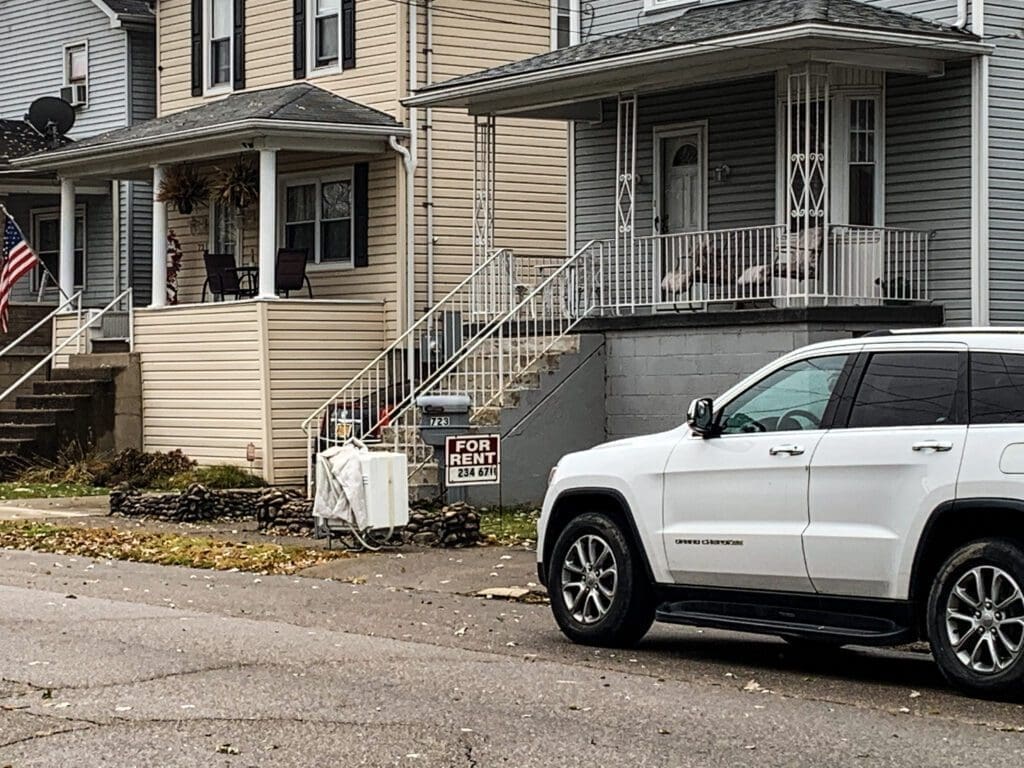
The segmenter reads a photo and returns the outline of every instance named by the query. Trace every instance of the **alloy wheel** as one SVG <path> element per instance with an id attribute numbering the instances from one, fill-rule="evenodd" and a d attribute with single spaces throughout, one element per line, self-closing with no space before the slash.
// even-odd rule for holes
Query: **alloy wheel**
<path id="1" fill-rule="evenodd" d="M 595 534 L 586 534 L 581 536 L 571 545 L 566 553 L 561 570 L 562 598 L 567 609 L 575 621 L 585 625 L 591 625 L 600 621 L 606 616 L 614 601 L 618 579 L 617 561 L 611 547 L 605 539 Z"/>
<path id="2" fill-rule="evenodd" d="M 1007 572 L 996 566 L 982 565 L 970 569 L 959 578 L 949 595 L 946 608 L 946 632 L 953 651 L 962 664 L 977 674 L 990 675 L 1000 673 L 1015 663 L 1024 651 L 1024 594 L 1015 580 Z"/>

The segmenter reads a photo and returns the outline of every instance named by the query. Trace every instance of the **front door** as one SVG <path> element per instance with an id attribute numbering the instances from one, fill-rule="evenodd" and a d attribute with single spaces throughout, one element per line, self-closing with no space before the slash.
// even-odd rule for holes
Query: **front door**
<path id="1" fill-rule="evenodd" d="M 955 498 L 957 479 L 967 437 L 965 397 L 966 349 L 958 345 L 936 344 L 930 349 L 873 351 L 862 363 L 863 375 L 854 374 L 843 400 L 852 402 L 848 419 L 838 422 L 821 441 L 811 463 L 809 498 L 811 520 L 803 539 L 809 574 L 817 591 L 828 594 L 882 598 L 904 598 L 913 555 L 907 543 L 916 541 L 925 522 L 936 507 Z"/>
<path id="2" fill-rule="evenodd" d="M 700 231 L 705 228 L 706 192 L 706 130 L 703 125 L 689 128 L 667 129 L 656 134 L 655 153 L 658 164 L 658 198 L 656 207 L 655 230 L 657 234 L 674 234 Z"/>
<path id="3" fill-rule="evenodd" d="M 677 584 L 806 592 L 813 591 L 804 560 L 801 537 L 808 523 L 808 469 L 812 457 L 825 432 L 824 418 L 849 355 L 833 354 L 794 362 L 772 372 L 722 406 L 719 420 L 721 435 L 706 439 L 694 436 L 680 441 L 666 464 L 663 535 L 668 565 Z"/>

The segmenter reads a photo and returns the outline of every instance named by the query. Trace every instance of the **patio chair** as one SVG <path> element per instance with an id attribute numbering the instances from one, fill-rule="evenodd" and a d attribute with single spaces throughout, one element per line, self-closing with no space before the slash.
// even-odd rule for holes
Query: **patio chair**
<path id="1" fill-rule="evenodd" d="M 305 249 L 289 249 L 281 248 L 277 255 L 275 282 L 275 291 L 288 297 L 291 291 L 300 290 L 305 286 L 308 291 L 309 299 L 313 298 L 312 288 L 306 272 L 306 267 L 308 254 Z"/>
<path id="2" fill-rule="evenodd" d="M 208 288 L 215 301 L 222 301 L 226 297 L 237 299 L 255 297 L 256 291 L 251 274 L 240 275 L 237 268 L 234 255 L 229 253 L 214 253 L 204 252 L 204 261 L 206 272 L 206 279 L 203 286 L 201 300 L 205 303 Z"/>

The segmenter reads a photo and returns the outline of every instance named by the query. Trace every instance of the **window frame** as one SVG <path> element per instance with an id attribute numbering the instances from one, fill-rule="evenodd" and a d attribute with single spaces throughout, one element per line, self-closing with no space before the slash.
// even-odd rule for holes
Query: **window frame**
<path id="1" fill-rule="evenodd" d="M 86 106 L 88 101 L 89 93 L 89 87 L 90 55 L 89 42 L 86 38 L 86 40 L 78 42 L 63 45 L 63 87 L 70 87 L 81 85 L 85 87 L 86 94 L 86 98 L 80 106 Z M 71 54 L 80 49 L 85 57 L 85 74 L 84 79 L 80 82 L 73 81 L 71 75 Z"/>
<path id="2" fill-rule="evenodd" d="M 344 44 L 343 13 L 343 1 L 339 0 L 339 5 L 337 13 L 338 23 L 338 55 L 336 63 L 322 66 L 317 64 L 317 15 L 316 10 L 317 0 L 306 0 L 306 63 L 307 77 L 313 77 L 338 74 L 344 70 L 343 63 L 345 55 Z"/>
<path id="3" fill-rule="evenodd" d="M 59 207 L 32 208 L 29 213 L 31 232 L 31 244 L 35 253 L 40 254 L 40 250 L 37 246 L 39 239 L 38 224 L 43 221 L 56 221 L 58 228 L 57 268 L 54 272 L 59 272 L 60 253 L 59 248 L 59 237 L 61 212 Z M 75 208 L 76 223 L 80 218 L 82 223 L 82 282 L 73 286 L 75 290 L 84 292 L 88 286 L 88 229 L 87 206 L 83 203 L 78 203 Z M 32 292 L 39 292 L 40 268 L 32 269 L 31 288 Z M 50 285 L 46 288 L 46 293 L 58 290 L 58 286 Z M 60 274 L 54 274 L 59 279 Z"/>
<path id="4" fill-rule="evenodd" d="M 203 73 L 204 95 L 214 95 L 233 92 L 235 73 L 234 69 L 235 43 L 234 27 L 235 21 L 235 9 L 233 0 L 226 0 L 230 9 L 230 32 L 227 37 L 228 45 L 228 58 L 229 68 L 227 81 L 220 83 L 213 83 L 213 43 L 214 5 L 217 0 L 204 0 L 203 27 Z M 216 38 L 220 40 L 225 38 Z"/>
<path id="5" fill-rule="evenodd" d="M 858 354 L 846 383 L 846 387 L 840 398 L 832 429 L 855 429 L 859 431 L 920 429 L 941 428 L 953 426 L 963 426 L 968 424 L 969 389 L 969 355 L 967 345 L 957 344 L 944 344 L 902 345 L 889 346 L 864 349 Z M 853 406 L 866 373 L 869 361 L 874 355 L 901 353 L 932 353 L 956 353 L 958 357 L 958 376 L 957 387 L 954 397 L 954 416 L 952 420 L 943 424 L 858 427 L 850 427 Z"/>
<path id="6" fill-rule="evenodd" d="M 745 380 L 739 384 L 735 390 L 730 390 L 721 399 L 721 403 L 714 402 L 715 412 L 713 422 L 716 428 L 715 439 L 747 438 L 765 435 L 782 435 L 783 431 L 725 433 L 719 432 L 725 412 L 730 405 L 769 378 L 793 365 L 830 357 L 845 356 L 845 360 L 834 388 L 824 410 L 820 424 L 816 430 L 788 430 L 792 431 L 824 431 L 834 427 L 840 401 L 849 386 L 851 374 L 859 357 L 859 348 L 842 347 L 837 349 L 823 350 L 818 353 L 793 359 L 782 359 L 754 381 Z"/>
<path id="7" fill-rule="evenodd" d="M 564 15 L 559 7 L 559 0 L 550 0 L 550 18 L 551 50 L 558 50 L 562 48 L 578 45 L 581 41 L 582 0 L 568 0 L 568 11 Z M 564 46 L 559 45 L 559 19 L 568 16 L 568 43 Z"/>
<path id="8" fill-rule="evenodd" d="M 307 262 L 307 269 L 313 271 L 326 271 L 355 269 L 356 223 L 354 166 L 345 166 L 320 175 L 300 174 L 288 174 L 279 177 L 278 192 L 278 240 L 285 248 L 287 227 L 287 190 L 292 187 L 315 185 L 315 193 L 316 217 L 314 223 L 314 249 Z M 347 180 L 350 186 L 349 245 L 349 258 L 345 261 L 322 261 L 322 228 L 324 221 L 322 217 L 322 189 L 324 185 Z"/>
<path id="9" fill-rule="evenodd" d="M 652 14 L 671 9 L 681 8 L 688 6 L 698 5 L 704 0 L 644 0 L 644 14 Z"/>
<path id="10" fill-rule="evenodd" d="M 209 253 L 223 253 L 216 246 L 214 241 L 215 235 L 215 207 L 221 207 L 225 209 L 231 208 L 228 204 L 223 202 L 215 195 L 211 195 L 207 209 L 208 218 L 207 249 Z M 244 229 L 242 218 L 236 211 L 233 215 L 233 224 L 235 236 L 235 253 L 236 265 L 241 263 Z"/>

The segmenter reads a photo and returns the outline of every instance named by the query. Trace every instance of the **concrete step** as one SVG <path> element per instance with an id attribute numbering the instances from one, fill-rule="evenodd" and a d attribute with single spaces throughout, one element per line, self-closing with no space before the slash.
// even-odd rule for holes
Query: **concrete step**
<path id="1" fill-rule="evenodd" d="M 109 352 L 78 355 L 71 355 L 69 359 L 69 366 L 72 370 L 116 369 L 128 368 L 131 363 L 131 353 L 124 352 Z"/>
<path id="2" fill-rule="evenodd" d="M 31 439 L 0 437 L 0 454 L 8 454 L 25 457 L 34 455 L 35 441 Z"/>
<path id="3" fill-rule="evenodd" d="M 33 424 L 22 424 L 11 422 L 0 422 L 0 438 L 6 438 L 36 440 L 41 432 L 54 432 L 57 426 L 55 421 Z"/>
<path id="4" fill-rule="evenodd" d="M 57 423 L 74 415 L 74 409 L 42 409 L 34 408 L 30 409 L 21 408 L 3 411 L 0 415 L 0 419 L 5 423 L 24 425 L 44 425 Z"/>
<path id="5" fill-rule="evenodd" d="M 84 378 L 80 379 L 75 378 L 71 379 L 61 379 L 41 382 L 37 382 L 33 388 L 33 394 L 40 395 L 54 395 L 73 394 L 92 395 L 100 391 L 109 391 L 113 385 L 111 380 Z"/>
<path id="6" fill-rule="evenodd" d="M 91 346 L 93 355 L 100 354 L 110 354 L 127 353 L 131 350 L 128 339 L 104 338 L 92 339 Z"/>
<path id="7" fill-rule="evenodd" d="M 78 409 L 87 407 L 92 398 L 90 394 L 39 394 L 37 395 L 23 395 L 18 397 L 16 401 L 18 409 L 58 410 L 63 411 L 69 410 L 74 411 Z"/>
<path id="8" fill-rule="evenodd" d="M 79 381 L 85 379 L 95 381 L 103 381 L 107 382 L 112 381 L 116 372 L 116 368 L 106 367 L 83 367 L 79 368 L 74 367 L 70 368 L 56 368 L 51 372 L 50 381 Z"/>

